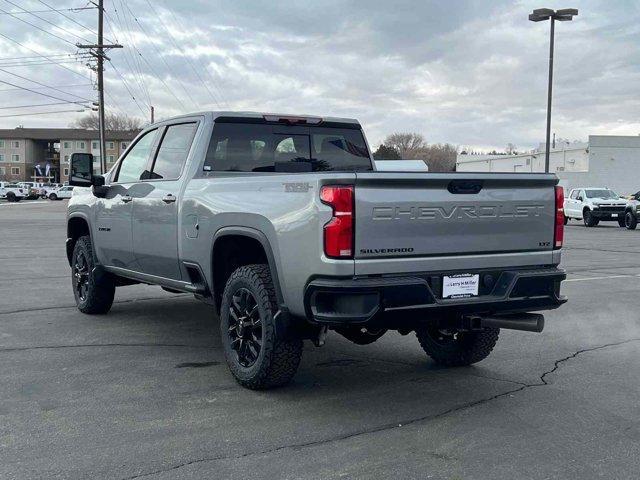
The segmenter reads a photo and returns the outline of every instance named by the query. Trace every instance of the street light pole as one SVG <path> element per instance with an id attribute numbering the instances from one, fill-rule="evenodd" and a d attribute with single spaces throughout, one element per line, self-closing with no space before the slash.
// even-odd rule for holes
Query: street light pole
<path id="1" fill-rule="evenodd" d="M 550 164 L 551 130 L 552 87 L 553 79 L 554 42 L 555 28 L 555 20 L 562 21 L 571 21 L 578 13 L 578 9 L 561 9 L 556 11 L 546 8 L 534 10 L 529 16 L 530 21 L 537 22 L 550 19 L 550 42 L 549 65 L 548 90 L 547 107 L 546 141 L 545 162 L 545 173 L 549 173 Z"/>
<path id="2" fill-rule="evenodd" d="M 552 16 L 550 22 L 550 42 L 549 65 L 548 91 L 547 108 L 546 140 L 545 163 L 545 173 L 549 173 L 550 161 L 550 142 L 551 120 L 552 96 L 553 74 L 554 43 L 555 20 Z"/>

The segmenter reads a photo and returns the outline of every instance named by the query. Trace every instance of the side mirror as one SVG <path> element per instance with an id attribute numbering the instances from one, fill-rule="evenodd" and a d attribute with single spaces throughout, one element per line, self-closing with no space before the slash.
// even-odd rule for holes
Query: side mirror
<path id="1" fill-rule="evenodd" d="M 73 153 L 71 157 L 70 165 L 69 186 L 89 187 L 93 185 L 93 155 L 89 153 Z"/>

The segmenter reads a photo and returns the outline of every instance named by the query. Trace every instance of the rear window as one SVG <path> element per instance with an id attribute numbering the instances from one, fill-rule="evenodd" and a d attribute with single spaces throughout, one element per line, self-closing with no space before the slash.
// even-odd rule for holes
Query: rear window
<path id="1" fill-rule="evenodd" d="M 372 171 L 369 153 L 360 129 L 325 127 L 289 126 L 285 125 L 236 123 L 216 123 L 209 146 L 204 168 L 209 171 L 268 172 L 358 171 Z"/>

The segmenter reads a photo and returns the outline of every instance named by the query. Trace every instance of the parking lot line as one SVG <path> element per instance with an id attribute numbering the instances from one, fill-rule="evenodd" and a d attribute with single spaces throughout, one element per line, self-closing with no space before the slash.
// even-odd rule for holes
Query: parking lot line
<path id="1" fill-rule="evenodd" d="M 16 203 L 10 202 L 0 202 L 0 206 L 4 206 L 23 205 L 29 205 L 47 203 L 49 202 L 45 200 L 41 200 L 39 201 L 32 201 L 21 203 L 23 202 L 14 202 Z"/>
<path id="2" fill-rule="evenodd" d="M 619 278 L 636 278 L 640 277 L 640 275 L 611 275 L 609 276 L 588 277 L 580 278 L 567 279 L 563 281 L 566 282 L 589 281 L 595 280 L 599 280 Z"/>

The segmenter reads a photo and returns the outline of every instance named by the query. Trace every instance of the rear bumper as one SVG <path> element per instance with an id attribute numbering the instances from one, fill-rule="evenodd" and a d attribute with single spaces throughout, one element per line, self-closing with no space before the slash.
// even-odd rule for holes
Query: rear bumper
<path id="1" fill-rule="evenodd" d="M 566 302 L 566 298 L 560 295 L 560 284 L 566 277 L 565 271 L 557 268 L 537 268 L 494 271 L 486 270 L 466 273 L 480 273 L 480 296 L 468 298 L 442 299 L 441 286 L 442 273 L 413 274 L 409 276 L 395 276 L 342 279 L 319 278 L 310 281 L 305 290 L 305 310 L 308 319 L 314 323 L 335 325 L 375 323 L 393 324 L 410 320 L 415 321 L 453 314 L 470 315 L 485 315 L 514 313 L 554 309 Z"/>

